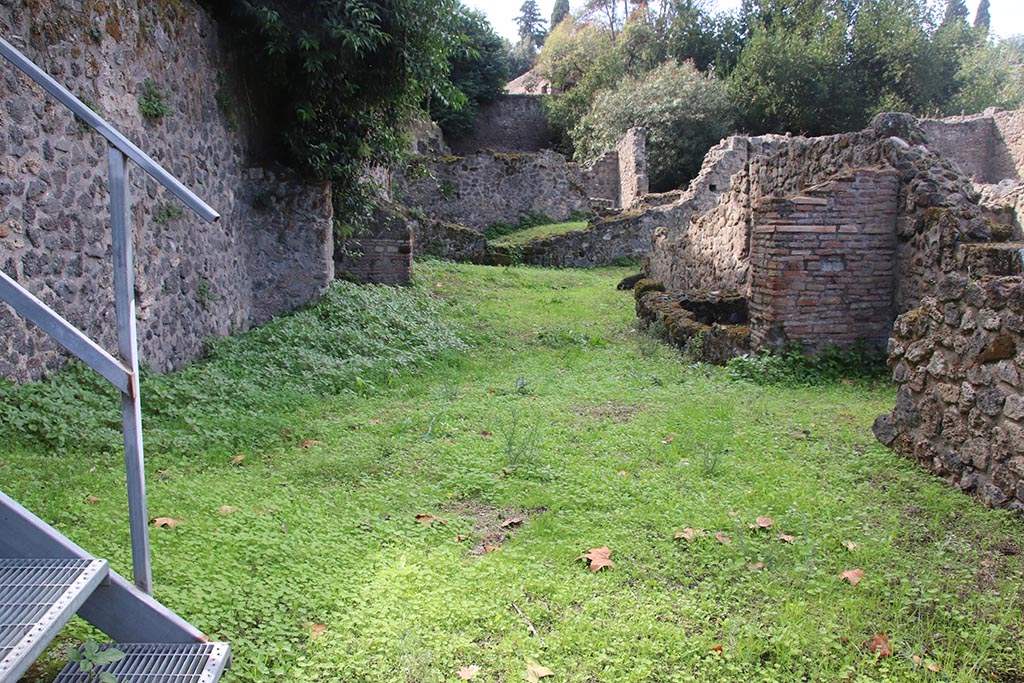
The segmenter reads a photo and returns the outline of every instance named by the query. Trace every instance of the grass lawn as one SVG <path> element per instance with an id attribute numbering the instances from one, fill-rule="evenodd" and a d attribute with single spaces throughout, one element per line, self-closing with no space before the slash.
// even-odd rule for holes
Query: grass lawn
<path id="1" fill-rule="evenodd" d="M 276 322 L 253 335 L 213 345 L 213 359 L 167 377 L 148 377 L 143 392 L 147 421 L 150 515 L 180 519 L 175 528 L 152 529 L 155 595 L 213 637 L 232 641 L 235 661 L 225 680 L 250 683 L 274 681 L 459 681 L 459 667 L 480 667 L 474 681 L 521 681 L 532 661 L 551 670 L 549 682 L 818 681 L 1024 681 L 1022 634 L 1023 525 L 1002 511 L 990 511 L 873 441 L 869 424 L 894 404 L 893 389 L 864 381 L 797 389 L 738 382 L 720 368 L 690 364 L 634 327 L 632 298 L 613 288 L 627 270 L 563 271 L 526 268 L 502 269 L 426 262 L 411 289 L 341 288 L 324 306 Z M 91 438 L 82 426 L 117 426 L 116 407 L 60 408 L 89 385 L 71 372 L 67 381 L 2 389 L 0 471 L 4 490 L 123 573 L 130 571 L 122 465 L 114 432 Z M 607 545 L 615 567 L 592 573 L 579 555 Z M 884 658 L 869 643 L 884 633 L 892 653 Z M 863 570 L 857 585 L 840 579 L 841 572 Z M 79 639 L 89 632 L 80 623 L 69 633 Z"/>
<path id="2" fill-rule="evenodd" d="M 508 234 L 491 241 L 494 245 L 503 246 L 515 246 L 522 245 L 535 240 L 558 235 L 574 231 L 581 231 L 587 227 L 588 221 L 571 221 L 567 222 L 543 224 Z"/>

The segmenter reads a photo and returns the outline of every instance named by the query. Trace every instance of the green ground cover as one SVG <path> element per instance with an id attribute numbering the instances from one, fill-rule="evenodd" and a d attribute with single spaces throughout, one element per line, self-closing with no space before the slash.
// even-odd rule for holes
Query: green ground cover
<path id="1" fill-rule="evenodd" d="M 492 241 L 493 244 L 500 246 L 515 246 L 522 245 L 535 240 L 585 229 L 588 225 L 588 221 L 570 221 L 558 223 L 546 223 L 508 234 Z"/>
<path id="2" fill-rule="evenodd" d="M 460 667 L 479 666 L 476 681 L 521 681 L 531 660 L 555 673 L 544 681 L 1015 681 L 1024 678 L 1021 593 L 1024 526 L 1004 512 L 989 511 L 873 441 L 870 421 L 893 405 L 892 388 L 870 380 L 792 388 L 740 382 L 721 369 L 689 363 L 634 327 L 632 297 L 613 288 L 627 270 L 561 271 L 526 268 L 503 269 L 418 262 L 416 284 L 404 289 L 339 287 L 323 306 L 282 319 L 253 334 L 213 345 L 212 359 L 171 375 L 145 379 L 150 514 L 180 520 L 174 528 L 152 529 L 156 596 L 212 636 L 232 641 L 236 660 L 227 681 L 457 681 Z M 72 374 L 54 383 L 2 388 L 0 473 L 5 491 L 124 573 L 130 569 L 122 464 L 115 447 L 117 413 L 91 402 L 76 410 L 60 406 L 87 393 L 88 382 Z M 580 554 L 608 546 L 615 567 L 592 574 Z M 885 633 L 892 653 L 882 658 L 868 643 Z M 864 572 L 856 586 L 838 577 L 854 568 Z M 686 528 L 705 530 L 691 540 L 675 536 Z M 98 437 L 86 434 L 93 424 L 107 424 Z M 89 634 L 80 623 L 70 636 Z"/>

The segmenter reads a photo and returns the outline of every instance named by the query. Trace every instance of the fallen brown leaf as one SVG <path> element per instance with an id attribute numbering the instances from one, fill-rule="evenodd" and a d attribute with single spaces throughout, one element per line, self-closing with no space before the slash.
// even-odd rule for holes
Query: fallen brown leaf
<path id="1" fill-rule="evenodd" d="M 754 563 L 750 563 L 746 564 L 747 569 L 752 570 L 763 570 L 765 566 L 763 562 L 758 562 Z"/>
<path id="2" fill-rule="evenodd" d="M 506 528 L 521 525 L 523 521 L 521 518 L 515 517 L 507 519 L 501 523 L 500 528 Z"/>
<path id="3" fill-rule="evenodd" d="M 554 676 L 554 673 L 549 669 L 534 661 L 528 662 L 526 671 L 522 678 L 530 683 L 538 683 L 543 678 Z"/>
<path id="4" fill-rule="evenodd" d="M 383 419 L 379 418 L 371 418 L 368 422 L 372 425 L 376 425 L 381 423 Z"/>
<path id="5" fill-rule="evenodd" d="M 663 444 L 671 444 L 674 439 L 675 434 L 673 433 L 665 437 L 661 442 Z"/>
<path id="6" fill-rule="evenodd" d="M 713 652 L 723 652 L 723 646 L 719 645 L 713 647 L 708 651 Z"/>
<path id="7" fill-rule="evenodd" d="M 756 523 L 759 528 L 766 529 L 771 527 L 775 524 L 772 519 L 766 516 L 761 516 L 756 519 Z"/>
<path id="8" fill-rule="evenodd" d="M 728 545 L 732 542 L 730 538 L 727 537 L 723 531 L 718 531 L 720 532 L 716 532 L 715 537 L 718 542 L 724 545 Z"/>
<path id="9" fill-rule="evenodd" d="M 783 534 L 778 535 L 778 540 L 787 543 L 792 543 L 795 541 L 795 537 L 791 535 Z"/>
<path id="10" fill-rule="evenodd" d="M 465 535 L 461 534 L 456 536 L 455 541 L 456 543 L 460 543 L 470 539 L 470 535 Z"/>
<path id="11" fill-rule="evenodd" d="M 167 527 L 165 528 L 173 529 L 185 521 L 180 518 L 160 517 L 152 519 L 152 525 L 156 528 Z"/>
<path id="12" fill-rule="evenodd" d="M 326 629 L 326 625 L 322 624 L 317 624 L 313 623 L 309 627 L 311 639 L 316 640 Z"/>
<path id="13" fill-rule="evenodd" d="M 98 504 L 100 501 L 100 499 L 92 495 L 87 495 L 86 498 L 87 503 L 92 504 Z"/>
<path id="14" fill-rule="evenodd" d="M 850 551 L 854 551 L 857 547 L 857 543 L 851 541 L 847 541 L 842 544 Z"/>
<path id="15" fill-rule="evenodd" d="M 485 438 L 489 438 L 493 436 L 493 432 L 486 430 L 482 430 L 480 433 L 481 436 Z"/>
<path id="16" fill-rule="evenodd" d="M 857 568 L 855 569 L 843 571 L 839 576 L 841 580 L 847 581 L 852 585 L 857 585 L 863 578 L 865 574 L 864 570 Z"/>
<path id="17" fill-rule="evenodd" d="M 596 572 L 605 568 L 612 569 L 614 566 L 614 562 L 610 560 L 611 550 L 606 546 L 599 548 L 594 548 L 576 558 L 576 560 L 584 559 L 589 560 L 589 567 L 591 572 Z"/>
<path id="18" fill-rule="evenodd" d="M 879 632 L 867 643 L 867 647 L 871 652 L 876 653 L 878 658 L 881 658 L 891 656 L 892 652 L 889 641 L 885 633 Z"/>
<path id="19" fill-rule="evenodd" d="M 485 553 L 498 552 L 502 550 L 502 545 L 485 545 L 483 548 Z"/>
<path id="20" fill-rule="evenodd" d="M 230 464 L 235 465 L 240 465 L 245 459 L 245 455 L 237 455 L 230 460 Z"/>
<path id="21" fill-rule="evenodd" d="M 447 522 L 442 519 L 438 518 L 431 514 L 425 513 L 420 513 L 415 516 L 415 520 L 419 523 L 425 525 L 430 525 L 436 522 L 442 525 L 447 525 Z"/>
<path id="22" fill-rule="evenodd" d="M 222 514 L 232 514 L 236 511 L 235 507 L 228 505 L 224 505 L 219 508 L 219 512 Z"/>
<path id="23" fill-rule="evenodd" d="M 623 470 L 617 471 L 619 476 L 627 477 L 631 476 L 630 472 Z"/>
<path id="24" fill-rule="evenodd" d="M 703 535 L 703 530 L 691 528 L 687 527 L 681 531 L 676 531 L 674 537 L 676 539 L 683 539 L 687 541 L 692 541 L 696 536 Z"/>
<path id="25" fill-rule="evenodd" d="M 471 665 L 467 667 L 460 667 L 458 674 L 459 678 L 464 681 L 473 680 L 481 670 L 481 667 L 475 665 Z"/>
<path id="26" fill-rule="evenodd" d="M 736 510 L 731 510 L 727 513 L 730 517 L 734 517 L 740 514 L 740 511 Z"/>
<path id="27" fill-rule="evenodd" d="M 323 442 L 317 440 L 303 440 L 300 444 L 302 448 L 308 448 L 319 445 Z"/>

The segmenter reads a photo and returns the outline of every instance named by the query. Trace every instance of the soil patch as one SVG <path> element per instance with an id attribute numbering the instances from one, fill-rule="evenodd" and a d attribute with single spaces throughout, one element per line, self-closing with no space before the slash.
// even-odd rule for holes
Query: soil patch
<path id="1" fill-rule="evenodd" d="M 634 415 L 645 410 L 647 406 L 640 404 L 629 404 L 613 402 L 608 402 L 603 404 L 589 405 L 579 404 L 570 406 L 569 410 L 579 416 L 613 421 L 619 423 L 628 422 Z"/>
<path id="2" fill-rule="evenodd" d="M 514 507 L 498 507 L 471 500 L 465 500 L 456 502 L 443 508 L 446 513 L 474 519 L 473 533 L 471 539 L 474 545 L 467 551 L 467 555 L 480 556 L 498 549 L 533 517 L 543 513 L 545 509 L 529 509 Z"/>

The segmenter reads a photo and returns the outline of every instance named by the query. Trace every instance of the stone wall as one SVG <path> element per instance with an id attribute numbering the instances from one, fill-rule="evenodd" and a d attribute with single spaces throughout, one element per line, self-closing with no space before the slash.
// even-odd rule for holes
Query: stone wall
<path id="1" fill-rule="evenodd" d="M 617 205 L 627 209 L 636 205 L 649 191 L 649 179 L 647 173 L 646 138 L 646 131 L 642 128 L 634 128 L 629 130 L 616 147 L 616 151 L 618 159 L 618 176 L 620 189 Z"/>
<path id="2" fill-rule="evenodd" d="M 986 110 L 986 114 L 991 114 L 996 126 L 1000 143 L 1005 146 L 1013 166 L 1016 171 L 1016 175 L 1006 175 L 1005 178 L 1012 178 L 1024 180 L 1024 109 L 1008 111 L 993 109 Z M 998 177 L 997 182 L 1003 179 Z"/>
<path id="3" fill-rule="evenodd" d="M 1024 359 L 1024 283 L 1020 277 L 984 278 L 975 282 L 960 274 L 944 280 L 920 307 L 898 317 L 889 346 L 890 362 L 898 388 L 895 409 L 877 419 L 873 428 L 880 441 L 917 461 L 958 488 L 976 493 L 991 505 L 1024 511 L 1024 394 L 1022 390 Z"/>
<path id="4" fill-rule="evenodd" d="M 977 183 L 996 183 L 1005 178 L 1014 178 L 1018 176 L 1016 166 L 1007 147 L 1003 142 L 994 118 L 988 114 L 966 117 L 957 117 L 939 120 L 921 120 L 920 125 L 925 135 L 929 149 L 956 163 L 962 171 Z"/>
<path id="5" fill-rule="evenodd" d="M 84 4 L 73 0 L 16 1 L 0 4 L 0 24 L 14 44 L 74 93 L 87 99 L 103 116 L 223 215 L 212 225 L 199 220 L 134 165 L 130 170 L 136 261 L 136 292 L 142 363 L 165 371 L 199 355 L 203 338 L 240 331 L 316 297 L 333 276 L 330 189 L 327 185 L 306 183 L 288 174 L 249 167 L 245 162 L 244 110 L 235 91 L 223 84 L 239 83 L 232 59 L 218 41 L 216 24 L 191 0 L 170 3 L 123 0 Z M 0 152 L 0 268 L 108 348 L 116 347 L 112 286 L 105 141 L 87 129 L 5 61 L 0 66 L 0 98 L 3 121 Z M 0 374 L 22 381 L 63 364 L 64 352 L 5 305 L 0 305 Z M 154 79 L 172 113 L 156 121 L 142 118 L 137 101 L 146 78 Z"/>
<path id="6" fill-rule="evenodd" d="M 752 278 L 749 308 L 752 323 L 751 340 L 756 348 L 776 347 L 797 340 L 813 350 L 827 343 L 845 346 L 863 340 L 880 347 L 886 344 L 894 317 L 895 230 L 898 178 L 893 170 L 858 169 L 848 175 L 808 189 L 803 195 L 763 200 L 755 209 L 751 250 Z"/>
<path id="7" fill-rule="evenodd" d="M 394 198 L 400 203 L 423 212 L 431 218 L 480 230 L 497 223 L 515 224 L 528 216 L 542 214 L 560 222 L 576 212 L 591 212 L 610 203 L 609 198 L 592 198 L 588 187 L 581 182 L 575 169 L 559 154 L 550 150 L 534 154 L 512 154 L 481 152 L 462 157 L 454 156 L 414 158 L 402 176 L 395 178 L 392 185 Z"/>
<path id="8" fill-rule="evenodd" d="M 465 137 L 449 142 L 454 154 L 469 155 L 482 150 L 513 153 L 536 152 L 553 147 L 554 135 L 548 124 L 542 97 L 535 95 L 506 95 L 480 107 L 473 130 Z"/>
<path id="9" fill-rule="evenodd" d="M 393 285 L 407 284 L 411 278 L 412 272 L 413 232 L 407 220 L 389 207 L 377 206 L 368 226 L 358 234 L 336 245 L 334 256 L 336 272 L 340 278 L 345 278 L 356 282 Z"/>

